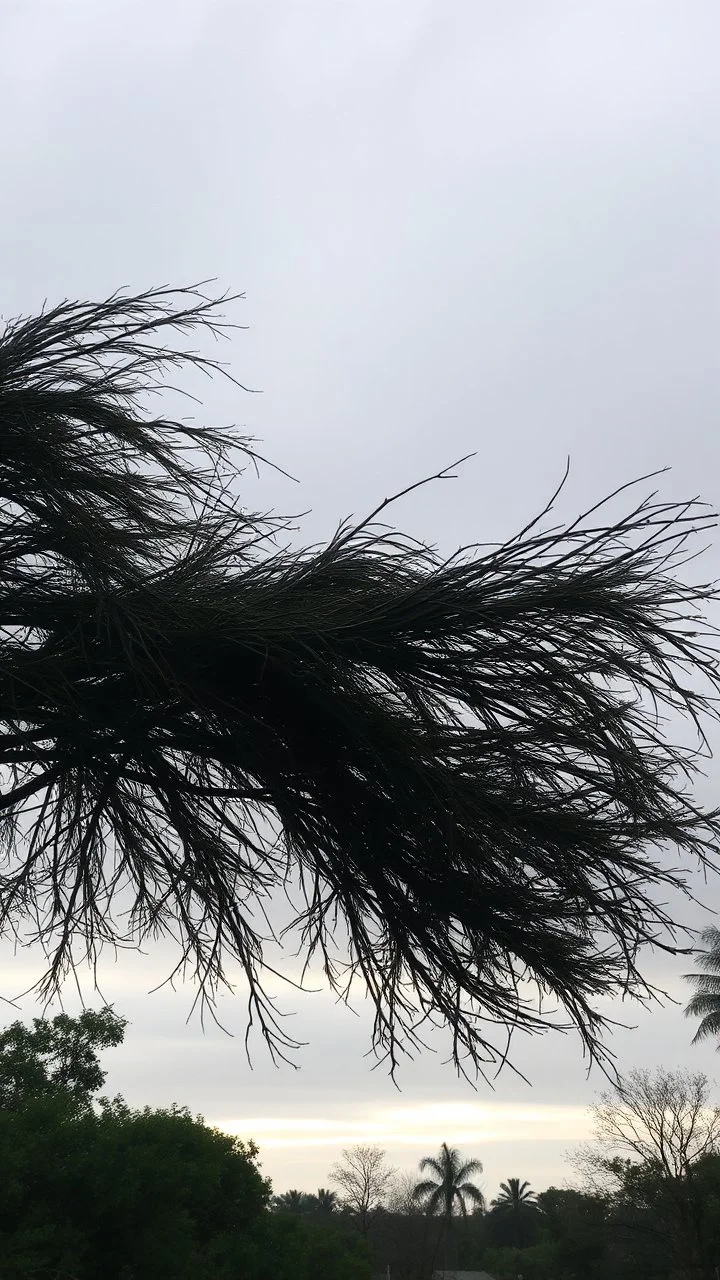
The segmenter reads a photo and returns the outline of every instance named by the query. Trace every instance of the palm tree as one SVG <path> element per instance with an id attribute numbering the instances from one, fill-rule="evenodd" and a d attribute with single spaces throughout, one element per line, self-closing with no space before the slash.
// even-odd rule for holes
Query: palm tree
<path id="1" fill-rule="evenodd" d="M 296 1189 L 291 1189 L 286 1192 L 273 1197 L 273 1208 L 288 1211 L 297 1214 L 306 1213 L 310 1211 L 313 1206 L 313 1197 Z"/>
<path id="2" fill-rule="evenodd" d="M 505 1182 L 501 1183 L 499 1196 L 491 1202 L 492 1211 L 512 1214 L 513 1226 L 514 1248 L 520 1248 L 521 1226 L 523 1215 L 529 1211 L 537 1212 L 536 1195 L 531 1189 L 529 1182 L 525 1181 L 521 1183 L 519 1178 L 510 1178 Z"/>
<path id="3" fill-rule="evenodd" d="M 323 1214 L 328 1214 L 336 1210 L 338 1202 L 336 1192 L 323 1188 L 319 1188 L 315 1200 L 318 1211 Z"/>
<path id="4" fill-rule="evenodd" d="M 437 1158 L 428 1156 L 421 1161 L 419 1167 L 421 1172 L 431 1171 L 436 1177 L 418 1182 L 414 1189 L 414 1196 L 423 1206 L 428 1214 L 442 1214 L 446 1220 L 451 1219 L 457 1206 L 462 1216 L 466 1216 L 468 1203 L 474 1206 L 482 1206 L 484 1202 L 483 1194 L 474 1183 L 468 1180 L 475 1175 L 482 1173 L 483 1166 L 479 1160 L 469 1160 L 462 1164 L 459 1151 L 443 1143 Z"/>
<path id="5" fill-rule="evenodd" d="M 712 926 L 703 931 L 702 938 L 707 950 L 698 952 L 697 962 L 702 972 L 685 975 L 686 979 L 694 985 L 696 990 L 685 1010 L 686 1017 L 699 1017 L 701 1020 L 693 1040 L 696 1043 L 710 1036 L 720 1037 L 720 929 Z"/>
<path id="6" fill-rule="evenodd" d="M 0 931 L 44 943 L 50 959 L 40 992 L 56 992 L 78 953 L 92 961 L 102 944 L 172 935 L 211 1003 L 230 963 L 238 961 L 250 986 L 250 1010 L 272 1050 L 287 1057 L 295 1047 L 263 986 L 264 902 L 291 877 L 305 896 L 297 921 L 302 946 L 344 998 L 356 978 L 375 1001 L 374 1044 L 394 1072 L 401 1050 L 419 1043 L 420 1012 L 449 1026 L 455 1062 L 482 1070 L 505 1055 L 492 1026 L 538 1028 L 541 1013 L 526 998 L 528 976 L 579 1031 L 592 1055 L 602 1056 L 603 1013 L 614 993 L 646 992 L 634 962 L 640 946 L 664 938 L 672 950 L 672 914 L 659 905 L 678 878 L 651 850 L 667 844 L 708 864 L 720 840 L 720 815 L 700 810 L 688 786 L 701 757 L 665 736 L 681 720 L 703 729 L 720 686 L 716 639 L 698 612 L 719 592 L 678 580 L 690 541 L 715 522 L 704 506 L 635 498 L 618 518 L 600 503 L 565 526 L 549 523 L 550 506 L 505 544 L 482 542 L 449 559 L 387 526 L 388 498 L 365 520 L 344 523 L 324 547 L 298 547 L 291 523 L 241 507 L 236 491 L 241 466 L 257 460 L 248 441 L 234 432 L 150 414 L 148 394 L 185 361 L 208 373 L 219 366 L 180 347 L 194 329 L 222 332 L 217 300 L 197 289 L 114 296 L 98 304 L 68 302 L 7 325 L 0 340 Z M 349 947 L 333 952 L 334 920 Z"/>
<path id="7" fill-rule="evenodd" d="M 442 1217 L 442 1231 L 445 1237 L 446 1251 L 450 1236 L 453 1216 L 456 1208 L 465 1218 L 468 1204 L 478 1208 L 483 1208 L 484 1200 L 482 1192 L 470 1179 L 475 1175 L 482 1173 L 482 1163 L 478 1160 L 470 1160 L 463 1163 L 458 1150 L 443 1143 L 437 1157 L 426 1157 L 419 1163 L 420 1172 L 430 1171 L 435 1177 L 419 1181 L 414 1188 L 414 1196 L 429 1217 L 437 1215 Z"/>

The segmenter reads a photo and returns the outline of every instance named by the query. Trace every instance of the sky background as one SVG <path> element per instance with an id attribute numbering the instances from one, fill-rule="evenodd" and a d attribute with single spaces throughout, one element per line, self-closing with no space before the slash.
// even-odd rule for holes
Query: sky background
<path id="1" fill-rule="evenodd" d="M 344 516 L 364 514 L 389 494 L 473 451 L 457 480 L 416 491 L 394 511 L 400 526 L 451 553 L 461 543 L 506 537 L 544 506 L 571 457 L 572 471 L 559 511 L 569 516 L 627 479 L 668 465 L 662 493 L 720 503 L 718 366 L 720 245 L 720 8 L 715 0 L 518 0 L 511 4 L 453 0 L 4 0 L 0 10 L 1 313 L 7 318 L 68 296 L 96 299 L 115 290 L 217 277 L 220 287 L 246 293 L 230 317 L 245 326 L 221 352 L 236 377 L 263 394 L 248 397 L 222 381 L 203 387 L 206 420 L 240 422 L 300 484 L 272 472 L 246 477 L 248 505 L 309 512 L 301 526 L 306 543 L 327 537 Z M 588 1080 L 577 1039 L 557 1034 L 517 1046 L 516 1059 L 532 1086 L 507 1073 L 475 1092 L 442 1063 L 442 1046 L 401 1070 L 400 1093 L 367 1056 L 371 1023 L 367 1007 L 338 1008 L 327 993 L 278 992 L 294 1034 L 308 1042 L 292 1067 L 274 1068 L 256 1042 L 252 1072 L 245 1060 L 243 996 L 224 998 L 220 1015 L 232 1038 L 191 1018 L 192 990 L 148 992 L 171 968 L 171 950 L 157 946 L 103 965 L 103 993 L 130 1021 L 125 1045 L 110 1056 L 107 1088 L 136 1104 L 185 1103 L 211 1121 L 260 1142 L 263 1166 L 278 1190 L 323 1186 L 343 1145 L 376 1140 L 403 1169 L 448 1140 L 484 1162 L 488 1195 L 509 1175 L 529 1179 L 537 1189 L 571 1176 L 562 1154 L 589 1133 L 586 1105 L 604 1082 L 596 1070 Z M 612 1014 L 636 1025 L 611 1041 L 620 1065 L 689 1066 L 715 1073 L 714 1047 L 693 1048 L 680 1007 L 648 1012 L 620 1008 Z M 0 994 L 11 997 L 38 976 L 37 956 L 1 953 Z M 681 1002 L 687 962 L 650 959 L 649 973 Z M 700 886 L 706 905 L 718 907 L 718 885 Z M 720 777 L 711 769 L 704 798 L 714 798 Z M 25 1017 L 38 1011 L 27 998 L 18 1005 Z"/>

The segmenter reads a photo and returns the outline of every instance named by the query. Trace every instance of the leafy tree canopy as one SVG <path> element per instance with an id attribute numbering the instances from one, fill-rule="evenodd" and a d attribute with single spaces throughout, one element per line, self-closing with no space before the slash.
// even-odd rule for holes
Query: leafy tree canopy
<path id="1" fill-rule="evenodd" d="M 67 1096 L 78 1106 L 87 1106 L 104 1083 L 106 1074 L 102 1069 L 98 1056 L 99 1051 L 122 1044 L 126 1022 L 107 1007 L 98 1011 L 84 1010 L 76 1019 L 62 1013 L 51 1020 L 34 1019 L 30 1028 L 18 1020 L 0 1032 L 0 1109 L 14 1109 L 27 1105 L 30 1098 Z"/>
<path id="2" fill-rule="evenodd" d="M 105 1081 L 96 1056 L 98 1050 L 121 1041 L 125 1023 L 109 1010 L 44 1023 L 37 1019 L 23 1037 L 21 1023 L 7 1029 L 0 1043 L 10 1048 L 10 1071 L 3 1074 L 4 1051 L 0 1058 L 0 1079 L 11 1082 L 10 1105 L 0 1104 L 0 1160 L 3 1170 L 3 1195 L 0 1205 L 0 1255 L 3 1280 L 173 1280 L 317 1280 L 371 1280 L 368 1252 L 360 1240 L 334 1230 L 318 1212 L 318 1226 L 309 1221 L 296 1229 L 287 1225 L 288 1215 L 269 1213 L 270 1185 L 260 1172 L 256 1145 L 213 1129 L 181 1107 L 132 1109 L 120 1097 L 90 1105 L 92 1093 Z"/>

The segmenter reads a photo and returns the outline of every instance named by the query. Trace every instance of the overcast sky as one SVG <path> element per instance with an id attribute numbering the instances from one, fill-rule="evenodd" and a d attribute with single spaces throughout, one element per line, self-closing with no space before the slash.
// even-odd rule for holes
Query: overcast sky
<path id="1" fill-rule="evenodd" d="M 308 542 L 328 535 L 343 516 L 365 513 L 388 494 L 474 450 L 457 481 L 416 492 L 395 511 L 401 526 L 452 552 L 460 543 L 504 537 L 544 505 L 571 455 L 566 515 L 640 473 L 670 465 L 663 492 L 720 503 L 718 422 L 720 10 L 716 0 L 226 0 L 5 0 L 0 8 L 1 302 L 5 318 L 66 297 L 100 298 L 121 285 L 185 284 L 210 276 L 247 295 L 231 317 L 248 326 L 224 352 L 237 378 L 263 393 L 251 398 L 220 382 L 206 389 L 205 417 L 242 423 L 301 485 L 273 473 L 246 479 L 249 505 L 311 511 L 302 528 Z M 274 1070 L 257 1044 L 253 1072 L 244 1061 L 242 997 L 223 1001 L 222 1019 L 235 1038 L 187 1021 L 192 991 L 147 993 L 169 970 L 169 953 L 153 947 L 106 968 L 105 994 L 131 1021 L 125 1046 L 110 1056 L 108 1088 L 136 1104 L 181 1102 L 258 1143 L 277 1190 L 326 1184 L 329 1166 L 348 1142 L 378 1140 L 396 1164 L 409 1168 L 446 1139 L 484 1162 L 487 1193 L 510 1175 L 530 1179 L 537 1189 L 570 1176 L 561 1154 L 587 1133 L 586 1103 L 603 1082 L 595 1071 L 588 1081 L 577 1040 L 555 1035 L 517 1049 L 531 1088 L 509 1074 L 475 1093 L 429 1053 L 400 1074 L 401 1093 L 366 1057 L 371 1023 L 366 1009 L 338 1009 L 326 994 L 279 996 L 300 1039 L 299 1068 Z M 717 1068 L 713 1047 L 694 1049 L 680 1008 L 616 1011 L 638 1028 L 615 1035 L 619 1063 Z M 12 996 L 32 973 L 33 959 L 5 956 L 0 992 Z M 682 1001 L 685 962 L 654 962 L 650 970 Z M 718 906 L 718 887 L 704 889 L 707 905 Z"/>

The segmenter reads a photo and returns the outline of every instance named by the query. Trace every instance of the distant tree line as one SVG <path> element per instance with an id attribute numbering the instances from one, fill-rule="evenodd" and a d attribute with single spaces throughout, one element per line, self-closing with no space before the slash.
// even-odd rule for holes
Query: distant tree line
<path id="1" fill-rule="evenodd" d="M 295 1188 L 275 1195 L 260 1169 L 257 1146 L 213 1129 L 181 1107 L 132 1109 L 122 1098 L 101 1096 L 105 1076 L 98 1054 L 122 1043 L 126 1023 L 110 1008 L 9 1025 L 0 1035 L 0 1147 L 4 1192 L 0 1202 L 0 1280 L 283 1280 L 367 1280 L 390 1273 L 391 1280 L 429 1280 L 435 1270 L 484 1269 L 499 1280 L 683 1280 L 715 1280 L 720 1260 L 720 1111 L 705 1075 L 685 1071 L 633 1070 L 617 1080 L 592 1107 L 596 1138 L 572 1155 L 576 1186 L 538 1192 L 519 1176 L 508 1176 L 489 1205 L 477 1180 L 483 1165 L 446 1143 L 421 1161 L 416 1174 L 392 1168 L 380 1146 L 349 1147 L 329 1172 L 328 1185 L 310 1193 Z"/>
<path id="2" fill-rule="evenodd" d="M 500 1280 L 639 1280 L 715 1280 L 720 1261 L 720 1108 L 714 1103 L 709 1082 L 703 1074 L 659 1069 L 630 1071 L 604 1093 L 592 1109 L 596 1139 L 571 1155 L 576 1186 L 534 1191 L 526 1180 L 509 1176 L 488 1206 L 474 1178 L 483 1171 L 479 1160 L 465 1160 L 458 1151 L 444 1143 L 437 1156 L 422 1159 L 417 1177 L 391 1170 L 380 1147 L 355 1147 L 345 1152 L 332 1174 L 342 1188 L 358 1180 L 368 1189 L 361 1208 L 356 1195 L 338 1197 L 331 1208 L 337 1218 L 352 1221 L 371 1247 L 375 1274 L 399 1280 L 429 1280 L 435 1270 L 485 1270 Z M 318 1202 L 295 1191 L 274 1202 L 288 1213 L 319 1213 Z"/>

